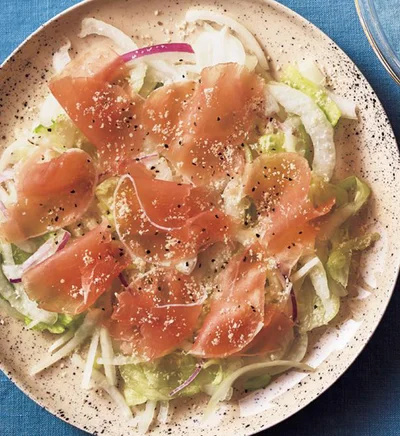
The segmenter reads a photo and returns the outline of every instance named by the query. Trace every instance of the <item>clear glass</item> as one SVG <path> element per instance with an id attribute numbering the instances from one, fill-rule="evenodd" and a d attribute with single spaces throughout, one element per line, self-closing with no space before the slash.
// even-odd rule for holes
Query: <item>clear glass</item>
<path id="1" fill-rule="evenodd" d="M 400 84 L 400 0 L 355 0 L 358 14 L 362 25 L 368 39 L 379 58 L 387 70 L 398 84 Z"/>

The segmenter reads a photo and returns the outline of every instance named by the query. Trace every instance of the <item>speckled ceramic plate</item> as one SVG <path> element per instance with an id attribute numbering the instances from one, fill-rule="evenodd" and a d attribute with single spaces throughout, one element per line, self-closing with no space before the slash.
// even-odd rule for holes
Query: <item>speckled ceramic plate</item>
<path id="1" fill-rule="evenodd" d="M 385 311 L 396 280 L 400 258 L 400 203 L 399 198 L 400 160 L 394 136 L 384 111 L 374 92 L 351 60 L 327 37 L 311 24 L 290 10 L 272 1 L 254 0 L 228 0 L 191 2 L 186 0 L 92 0 L 68 10 L 44 26 L 31 37 L 5 62 L 0 73 L 1 143 L 5 145 L 16 138 L 21 127 L 30 126 L 46 89 L 46 82 L 52 75 L 51 61 L 53 52 L 63 43 L 65 36 L 70 39 L 76 52 L 91 41 L 80 41 L 77 36 L 82 17 L 93 16 L 114 24 L 135 38 L 140 46 L 151 42 L 144 36 L 149 34 L 154 42 L 165 42 L 170 36 L 174 41 L 180 36 L 175 25 L 180 22 L 186 9 L 193 6 L 222 11 L 239 20 L 253 32 L 271 57 L 273 68 L 277 69 L 286 62 L 312 57 L 324 67 L 336 92 L 355 100 L 359 106 L 359 122 L 342 120 L 336 132 L 338 167 L 336 175 L 357 174 L 366 179 L 373 188 L 374 194 L 365 217 L 366 226 L 377 227 L 382 236 L 381 241 L 362 258 L 358 275 L 340 314 L 332 325 L 314 333 L 308 357 L 310 363 L 319 365 L 316 373 L 308 374 L 292 371 L 281 376 L 266 389 L 253 393 L 237 402 L 222 406 L 212 429 L 201 427 L 199 417 L 204 399 L 186 400 L 176 404 L 170 425 L 152 427 L 152 434 L 197 435 L 203 434 L 224 435 L 247 435 L 267 428 L 285 419 L 315 399 L 347 369 L 368 341 Z M 0 326 L 0 355 L 1 367 L 16 384 L 34 400 L 59 417 L 89 432 L 111 435 L 126 435 L 134 433 L 124 422 L 107 397 L 93 391 L 84 393 L 79 387 L 80 379 L 68 360 L 33 378 L 28 375 L 28 368 L 42 357 L 49 344 L 50 336 L 25 330 L 21 324 L 7 319 Z"/>

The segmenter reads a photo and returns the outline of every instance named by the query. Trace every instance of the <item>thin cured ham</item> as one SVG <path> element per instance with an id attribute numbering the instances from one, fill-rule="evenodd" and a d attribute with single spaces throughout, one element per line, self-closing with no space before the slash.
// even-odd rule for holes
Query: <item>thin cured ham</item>
<path id="1" fill-rule="evenodd" d="M 204 302 L 204 295 L 199 286 L 193 278 L 180 274 L 175 271 L 160 268 L 148 273 L 142 277 L 135 280 L 128 289 L 117 295 L 117 302 L 112 316 L 111 331 L 114 337 L 121 342 L 122 350 L 129 354 L 133 353 L 147 359 L 153 359 L 169 353 L 181 345 L 184 340 L 190 338 L 193 333 Z"/>
<path id="2" fill-rule="evenodd" d="M 314 244 L 318 229 L 313 220 L 329 212 L 334 204 L 333 198 L 319 208 L 314 207 L 308 196 L 311 179 L 311 172 L 307 160 L 295 153 L 277 153 L 272 155 L 261 155 L 253 163 L 248 165 L 244 174 L 244 185 L 243 194 L 251 198 L 255 205 L 260 226 L 263 230 L 262 242 L 267 248 L 268 254 L 274 256 L 283 267 L 284 272 L 288 273 L 301 256 L 314 249 Z"/>
<path id="3" fill-rule="evenodd" d="M 254 339 L 240 354 L 245 355 L 257 355 L 278 352 L 285 348 L 289 342 L 293 337 L 293 331 L 294 323 L 286 314 L 282 312 L 273 303 L 265 306 L 264 322 L 264 326 Z"/>
<path id="4" fill-rule="evenodd" d="M 265 97 L 263 80 L 245 67 L 231 63 L 218 65 L 203 69 L 199 82 L 183 82 L 162 87 L 151 94 L 144 104 L 143 119 L 145 129 L 165 155 L 175 166 L 178 172 L 197 185 L 220 185 L 243 170 L 244 162 L 243 143 L 254 140 L 257 120 L 263 115 Z"/>
<path id="5" fill-rule="evenodd" d="M 50 158 L 46 156 L 46 152 L 39 151 L 27 160 L 18 173 L 16 178 L 17 196 L 17 203 L 8 208 L 6 221 L 0 224 L 0 234 L 10 242 L 18 242 L 53 231 L 73 223 L 85 213 L 93 198 L 94 191 L 97 181 L 97 172 L 93 161 L 87 153 L 78 149 L 72 149 L 60 155 Z"/>
<path id="6" fill-rule="evenodd" d="M 215 242 L 227 240 L 231 231 L 231 224 L 229 219 L 219 210 L 215 207 L 207 192 L 201 189 L 178 183 L 152 179 L 140 163 L 131 165 L 129 172 L 121 180 L 116 190 L 114 203 L 116 228 L 120 238 L 134 257 L 139 257 L 149 262 L 158 264 L 167 263 L 175 263 L 196 256 L 198 252 L 204 250 Z"/>
<path id="7" fill-rule="evenodd" d="M 50 90 L 77 126 L 96 148 L 98 152 L 100 171 L 102 175 L 113 175 L 118 173 L 118 168 L 123 161 L 139 154 L 142 144 L 142 133 L 140 127 L 141 122 L 140 118 L 142 102 L 141 96 L 129 94 L 117 80 L 126 73 L 124 62 L 117 54 L 110 49 L 99 48 L 78 57 L 71 62 L 60 76 L 55 77 L 50 84 Z"/>
<path id="8" fill-rule="evenodd" d="M 101 295 L 111 288 L 113 281 L 128 264 L 124 251 L 117 242 L 112 241 L 112 236 L 106 225 L 101 225 L 84 236 L 68 244 L 65 248 L 39 264 L 27 270 L 22 277 L 22 282 L 27 293 L 31 299 L 37 302 L 39 307 L 48 311 L 75 314 L 81 313 L 91 307 Z"/>
<path id="9" fill-rule="evenodd" d="M 210 312 L 206 317 L 190 352 L 195 355 L 210 358 L 223 358 L 239 352 L 249 344 L 263 327 L 264 317 L 265 286 L 267 274 L 265 264 L 262 260 L 263 250 L 257 245 L 232 258 L 226 268 L 219 276 L 217 292 L 210 304 Z"/>

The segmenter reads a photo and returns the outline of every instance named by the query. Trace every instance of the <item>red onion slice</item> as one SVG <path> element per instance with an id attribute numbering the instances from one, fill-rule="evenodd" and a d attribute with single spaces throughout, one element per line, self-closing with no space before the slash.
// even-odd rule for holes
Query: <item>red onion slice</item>
<path id="1" fill-rule="evenodd" d="M 1 200 L 0 203 L 0 210 L 4 217 L 4 218 L 9 219 L 9 215 L 7 209 L 5 205 Z"/>
<path id="2" fill-rule="evenodd" d="M 129 285 L 124 275 L 122 274 L 124 273 L 120 273 L 119 275 L 119 279 L 121 283 L 124 287 L 129 287 Z"/>
<path id="3" fill-rule="evenodd" d="M 295 322 L 297 321 L 298 313 L 297 302 L 295 293 L 293 288 L 292 287 L 290 294 L 292 306 L 292 321 Z"/>
<path id="4" fill-rule="evenodd" d="M 3 271 L 7 276 L 8 280 L 12 283 L 20 283 L 23 273 L 30 268 L 37 265 L 41 263 L 65 247 L 71 236 L 71 235 L 68 231 L 62 230 L 59 234 L 47 240 L 44 244 L 39 247 L 40 248 L 21 265 L 3 265 Z"/>
<path id="5" fill-rule="evenodd" d="M 144 57 L 151 56 L 152 60 L 171 59 L 171 55 L 178 55 L 176 60 L 184 60 L 195 61 L 194 56 L 194 51 L 190 44 L 184 43 L 171 43 L 167 44 L 160 44 L 152 46 L 141 48 L 127 53 L 121 56 L 124 62 L 128 62 L 135 61 Z"/>
<path id="6" fill-rule="evenodd" d="M 186 381 L 185 381 L 179 386 L 169 393 L 170 398 L 171 397 L 175 395 L 185 388 L 194 381 L 201 371 L 203 366 L 203 362 L 199 362 L 201 363 L 196 364 L 196 368 Z"/>

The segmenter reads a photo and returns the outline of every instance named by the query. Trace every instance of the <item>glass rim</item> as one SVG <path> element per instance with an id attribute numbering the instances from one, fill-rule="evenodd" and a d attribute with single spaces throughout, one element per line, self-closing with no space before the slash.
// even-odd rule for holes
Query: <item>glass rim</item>
<path id="1" fill-rule="evenodd" d="M 371 0 L 355 0 L 356 9 L 364 32 L 371 46 L 385 68 L 389 73 L 396 83 L 400 85 L 400 62 L 398 59 L 381 27 L 375 8 Z"/>

